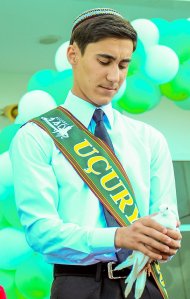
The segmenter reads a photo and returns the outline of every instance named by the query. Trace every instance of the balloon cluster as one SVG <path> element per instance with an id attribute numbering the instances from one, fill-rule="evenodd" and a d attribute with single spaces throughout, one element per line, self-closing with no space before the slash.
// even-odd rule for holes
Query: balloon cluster
<path id="1" fill-rule="evenodd" d="M 190 86 L 189 82 L 190 68 L 190 21 L 186 19 L 181 19 L 170 22 L 162 19 L 138 19 L 131 22 L 138 34 L 138 39 L 137 48 L 133 55 L 132 61 L 129 66 L 128 75 L 123 85 L 113 99 L 113 103 L 114 107 L 120 110 L 135 114 L 144 112 L 152 109 L 159 104 L 163 96 L 174 102 L 174 104 L 183 109 L 190 110 Z M 55 56 L 55 64 L 56 70 L 40 70 L 31 77 L 28 83 L 28 92 L 20 99 L 18 112 L 17 123 L 21 123 L 36 115 L 63 103 L 73 83 L 73 76 L 71 66 L 68 61 L 66 54 L 69 42 L 67 41 L 57 49 Z M 26 108 L 30 105 L 30 111 Z"/>
<path id="2" fill-rule="evenodd" d="M 48 299 L 49 295 L 52 278 L 52 267 L 43 261 L 42 257 L 30 248 L 26 241 L 24 231 L 20 223 L 16 208 L 12 176 L 12 170 L 8 150 L 11 140 L 21 125 L 13 124 L 3 129 L 0 134 L 0 168 L 3 172 L 0 177 L 0 286 L 2 286 L 7 296 L 3 298 L 3 290 L 0 290 L 2 292 L 0 298 L 15 299 L 35 299 L 39 298 L 44 299 Z"/>
<path id="3" fill-rule="evenodd" d="M 18 115 L 14 123 L 4 128 L 0 133 L 0 169 L 4 169 L 0 179 L 0 284 L 5 290 L 8 299 L 48 299 L 52 277 L 52 267 L 44 262 L 41 256 L 34 252 L 28 245 L 26 241 L 23 229 L 18 218 L 15 201 L 13 184 L 11 163 L 8 152 L 12 139 L 22 124 L 30 119 L 43 113 L 63 103 L 73 83 L 73 76 L 71 66 L 68 61 L 66 54 L 68 42 L 64 42 L 58 49 L 55 56 L 55 62 L 56 70 L 40 70 L 31 77 L 28 83 L 27 91 L 20 100 L 18 106 Z M 150 110 L 159 104 L 163 95 L 179 107 L 183 109 L 190 110 L 190 86 L 189 82 L 190 74 L 190 21 L 184 19 L 168 22 L 162 19 L 138 19 L 131 22 L 138 33 L 138 44 L 128 71 L 128 75 L 118 92 L 113 99 L 113 105 L 122 111 L 126 111 L 132 113 L 142 113 Z"/>
<path id="4" fill-rule="evenodd" d="M 168 99 L 173 101 L 174 104 L 183 109 L 190 110 L 190 86 L 189 82 L 190 68 L 190 21 L 185 19 L 181 19 L 171 22 L 161 19 L 154 19 L 150 20 L 144 19 L 139 19 L 132 21 L 133 28 L 135 28 L 138 34 L 138 40 L 136 52 L 134 53 L 132 62 L 130 66 L 127 79 L 127 87 L 123 94 L 114 106 L 130 113 L 141 113 L 152 109 L 160 102 L 162 97 L 164 96 Z"/>

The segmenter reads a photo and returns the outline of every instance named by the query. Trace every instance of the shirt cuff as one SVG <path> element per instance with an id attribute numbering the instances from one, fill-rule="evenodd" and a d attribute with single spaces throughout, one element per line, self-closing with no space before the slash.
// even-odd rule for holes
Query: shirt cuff
<path id="1" fill-rule="evenodd" d="M 94 231 L 90 233 L 91 237 L 90 244 L 92 252 L 99 254 L 110 253 L 116 252 L 117 250 L 115 247 L 114 241 L 115 239 L 115 233 L 118 227 L 110 227 L 108 228 L 97 228 L 93 230 Z"/>

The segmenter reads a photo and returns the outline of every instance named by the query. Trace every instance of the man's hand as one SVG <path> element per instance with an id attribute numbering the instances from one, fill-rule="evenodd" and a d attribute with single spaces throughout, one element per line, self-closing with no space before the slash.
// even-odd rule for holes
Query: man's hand
<path id="1" fill-rule="evenodd" d="M 172 239 L 170 244 L 169 245 L 170 248 L 168 252 L 167 253 L 156 250 L 149 246 L 146 247 L 150 249 L 148 250 L 154 251 L 156 253 L 161 255 L 162 256 L 162 260 L 165 261 L 169 260 L 170 256 L 172 256 L 176 254 L 178 250 L 181 246 L 180 241 L 182 237 L 179 231 L 168 229 L 167 234 L 171 239 Z"/>
<path id="2" fill-rule="evenodd" d="M 127 227 L 121 227 L 116 230 L 115 239 L 115 246 L 118 248 L 125 248 L 133 250 L 137 250 L 148 256 L 152 259 L 160 260 L 164 259 L 165 261 L 170 256 L 175 254 L 180 247 L 181 234 L 177 231 L 169 229 L 167 229 L 161 225 L 151 218 L 151 216 L 147 216 L 141 218 L 134 223 Z"/>

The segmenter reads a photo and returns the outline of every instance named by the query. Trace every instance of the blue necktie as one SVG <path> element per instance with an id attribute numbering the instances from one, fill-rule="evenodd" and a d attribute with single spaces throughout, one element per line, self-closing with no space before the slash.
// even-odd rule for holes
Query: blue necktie
<path id="1" fill-rule="evenodd" d="M 96 109 L 93 115 L 93 118 L 96 124 L 94 135 L 104 141 L 112 150 L 114 152 L 113 144 L 112 143 L 108 133 L 105 127 L 103 119 L 104 115 L 104 111 L 101 109 Z M 107 209 L 103 206 L 104 208 L 104 212 L 107 224 L 110 227 L 115 227 L 119 226 L 119 225 L 112 215 L 111 215 Z"/>
<path id="2" fill-rule="evenodd" d="M 96 125 L 94 135 L 104 141 L 112 150 L 114 153 L 114 150 L 112 142 L 104 124 L 103 118 L 105 114 L 103 110 L 98 108 L 99 109 L 96 109 L 93 115 L 93 120 L 95 121 Z M 103 206 L 105 217 L 108 227 L 118 227 L 120 226 L 116 220 L 115 219 L 103 205 Z M 130 250 L 122 249 L 116 253 L 116 255 L 119 262 L 120 262 L 124 261 L 131 252 Z"/>
<path id="3" fill-rule="evenodd" d="M 114 153 L 114 150 L 112 142 L 106 129 L 104 123 L 103 118 L 105 114 L 103 110 L 101 109 L 96 109 L 93 115 L 93 118 L 96 123 L 95 131 L 94 135 L 98 137 L 106 143 L 112 150 Z"/>

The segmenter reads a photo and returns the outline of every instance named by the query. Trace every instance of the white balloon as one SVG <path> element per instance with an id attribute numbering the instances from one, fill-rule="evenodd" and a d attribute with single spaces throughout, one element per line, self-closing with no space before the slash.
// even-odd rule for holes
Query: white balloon
<path id="1" fill-rule="evenodd" d="M 21 124 L 50 110 L 56 107 L 57 105 L 52 96 L 46 92 L 41 90 L 34 90 L 25 94 L 20 100 L 18 106 L 18 116 L 16 120 L 16 123 L 20 123 Z"/>
<path id="2" fill-rule="evenodd" d="M 131 22 L 132 25 L 135 29 L 137 31 L 138 37 L 142 42 L 145 48 L 145 50 L 147 50 L 152 46 L 158 44 L 159 38 L 159 31 L 156 25 L 151 21 L 147 19 L 137 19 Z"/>
<path id="3" fill-rule="evenodd" d="M 147 53 L 147 56 L 145 64 L 145 73 L 155 82 L 160 84 L 168 82 L 173 79 L 176 74 L 177 74 L 179 67 L 179 61 L 178 57 L 174 51 L 170 48 L 166 46 L 160 45 L 156 45 L 152 47 L 151 47 Z"/>
<path id="4" fill-rule="evenodd" d="M 63 71 L 67 69 L 71 69 L 72 67 L 67 58 L 67 50 L 69 45 L 69 41 L 68 41 L 64 43 L 58 48 L 57 52 L 56 50 L 55 59 L 55 65 L 57 70 L 59 71 Z"/>
<path id="5" fill-rule="evenodd" d="M 8 152 L 4 152 L 4 153 L 0 155 L 0 171 L 1 169 L 0 180 L 1 190 L 3 193 L 3 189 L 6 190 L 6 188 L 9 188 L 13 186 L 13 180 L 12 167 L 10 157 Z"/>

